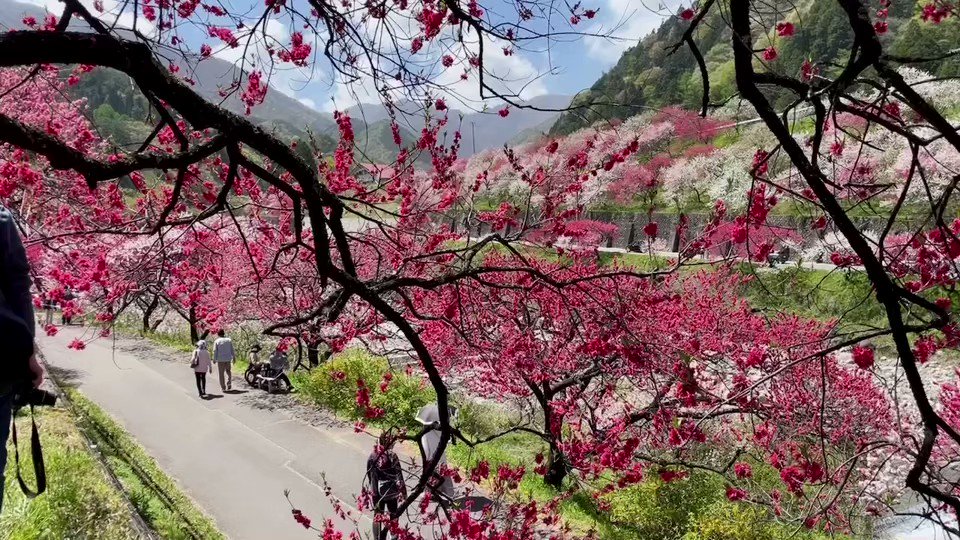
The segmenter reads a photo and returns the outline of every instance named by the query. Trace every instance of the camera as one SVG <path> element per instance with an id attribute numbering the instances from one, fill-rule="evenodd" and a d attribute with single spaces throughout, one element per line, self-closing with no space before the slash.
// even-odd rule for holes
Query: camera
<path id="1" fill-rule="evenodd" d="M 18 409 L 26 405 L 33 406 L 55 406 L 57 399 L 57 395 L 48 391 L 42 389 L 29 387 L 31 388 L 16 393 L 13 402 L 13 408 Z"/>

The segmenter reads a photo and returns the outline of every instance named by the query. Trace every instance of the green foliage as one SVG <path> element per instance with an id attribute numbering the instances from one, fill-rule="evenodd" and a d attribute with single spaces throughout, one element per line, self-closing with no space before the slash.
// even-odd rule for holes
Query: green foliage
<path id="1" fill-rule="evenodd" d="M 956 60 L 956 56 L 945 54 L 960 47 L 960 22 L 955 18 L 949 18 L 938 24 L 932 24 L 915 18 L 908 21 L 897 31 L 896 38 L 891 47 L 891 54 L 912 58 L 933 58 L 929 61 L 917 63 L 916 67 L 939 77 L 953 77 L 960 76 L 960 64 Z"/>
<path id="2" fill-rule="evenodd" d="M 716 148 L 720 149 L 728 147 L 739 141 L 741 136 L 740 132 L 735 129 L 731 129 L 722 132 L 714 139 L 713 143 Z"/>
<path id="3" fill-rule="evenodd" d="M 88 108 L 95 110 L 106 104 L 110 109 L 122 116 L 142 121 L 146 119 L 151 110 L 150 106 L 147 100 L 130 77 L 118 71 L 106 68 L 97 68 L 81 76 L 78 84 L 70 88 L 70 92 L 74 97 L 86 99 Z"/>
<path id="4" fill-rule="evenodd" d="M 824 533 L 802 529 L 798 531 L 797 527 L 770 520 L 767 510 L 747 503 L 733 503 L 726 501 L 716 501 L 706 507 L 690 521 L 687 532 L 682 536 L 682 540 L 812 540 L 840 539 L 844 536 L 822 534 Z"/>
<path id="5" fill-rule="evenodd" d="M 97 446 L 113 473 L 118 479 L 137 511 L 161 538 L 172 540 L 199 538 L 215 540 L 224 538 L 213 522 L 198 509 L 195 505 L 159 467 L 156 463 L 131 437 L 125 430 L 95 404 L 74 389 L 67 389 L 67 395 L 79 414 L 78 425 Z M 87 536 L 72 534 L 55 538 L 74 538 Z"/>
<path id="6" fill-rule="evenodd" d="M 744 266 L 740 269 L 747 274 L 756 274 L 742 291 L 743 296 L 755 307 L 775 311 L 781 311 L 823 320 L 842 318 L 845 324 L 865 327 L 883 323 L 885 316 L 883 310 L 873 296 L 869 278 L 862 272 L 837 270 L 829 271 L 813 270 L 797 267 L 784 267 L 775 272 L 758 271 L 752 266 Z"/>
<path id="7" fill-rule="evenodd" d="M 385 410 L 385 416 L 372 422 L 385 427 L 395 426 L 413 429 L 418 426 L 415 418 L 421 407 L 436 400 L 433 390 L 420 379 L 392 370 L 393 378 L 386 392 L 380 392 L 380 383 L 390 367 L 386 359 L 374 356 L 360 349 L 350 349 L 333 357 L 330 361 L 309 372 L 293 372 L 291 379 L 302 395 L 316 404 L 329 409 L 352 420 L 364 420 L 364 412 L 356 403 L 358 380 L 362 380 L 370 391 L 371 405 Z"/>
<path id="8" fill-rule="evenodd" d="M 120 494 L 108 481 L 96 459 L 90 454 L 70 412 L 64 409 L 43 409 L 37 411 L 44 447 L 44 456 L 48 479 L 48 491 L 38 498 L 30 500 L 23 495 L 13 473 L 13 451 L 12 442 L 8 445 L 9 455 L 8 472 L 6 476 L 3 512 L 0 518 L 0 538 L 15 540 L 82 538 L 109 540 L 120 540 L 136 537 L 130 523 L 131 515 Z M 24 452 L 22 465 L 25 478 L 29 485 L 36 485 L 29 452 Z M 29 416 L 18 416 L 16 421 L 22 433 L 29 433 Z M 29 445 L 28 441 L 20 440 L 21 445 Z"/>
<path id="9" fill-rule="evenodd" d="M 140 144 L 151 129 L 145 124 L 119 113 L 109 103 L 105 103 L 93 110 L 93 122 L 101 135 L 120 147 L 126 147 L 132 144 Z"/>
<path id="10" fill-rule="evenodd" d="M 579 104 L 598 103 L 585 112 L 581 109 L 563 114 L 550 130 L 550 135 L 564 135 L 599 121 L 633 116 L 644 109 L 676 105 L 697 109 L 701 101 L 700 75 L 695 61 L 687 46 L 681 43 L 681 36 L 690 23 L 677 17 L 669 17 L 656 30 L 642 39 L 638 45 L 626 51 L 615 66 L 596 81 L 575 103 Z M 831 0 L 802 0 L 791 5 L 789 17 L 797 26 L 796 34 L 790 38 L 773 41 L 760 37 L 755 44 L 759 48 L 775 45 L 780 56 L 772 65 L 774 70 L 794 76 L 805 59 L 811 58 L 827 71 L 844 67 L 853 41 L 853 34 L 840 4 Z M 939 25 L 922 24 L 914 18 L 915 2 L 895 2 L 890 7 L 889 32 L 881 38 L 894 54 L 928 58 L 960 46 L 960 27 L 956 21 L 949 20 Z M 735 93 L 736 88 L 728 23 L 723 20 L 723 10 L 716 4 L 697 28 L 694 38 L 704 57 L 709 74 L 711 102 L 722 102 Z M 958 75 L 960 68 L 953 55 L 918 66 L 939 76 Z M 795 99 L 793 95 L 785 92 L 771 97 L 778 102 Z M 763 23 L 769 28 L 783 17 L 782 13 Z"/>
<path id="11" fill-rule="evenodd" d="M 684 534 L 692 520 L 704 510 L 708 505 L 722 497 L 723 487 L 722 479 L 715 474 L 703 472 L 695 472 L 688 478 L 667 483 L 654 476 L 639 484 L 609 494 L 604 498 L 610 505 L 610 513 L 611 521 L 635 529 L 641 538 L 678 538 Z"/>
<path id="12" fill-rule="evenodd" d="M 458 428 L 463 432 L 478 438 L 486 438 L 503 432 L 513 426 L 518 425 L 504 411 L 502 407 L 494 404 L 481 403 L 469 400 L 456 403 L 458 410 Z"/>

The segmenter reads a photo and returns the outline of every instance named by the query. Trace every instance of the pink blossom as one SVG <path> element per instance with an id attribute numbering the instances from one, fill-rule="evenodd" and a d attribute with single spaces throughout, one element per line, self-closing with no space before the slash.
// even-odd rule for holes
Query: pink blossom
<path id="1" fill-rule="evenodd" d="M 862 369 L 868 369 L 872 367 L 874 363 L 874 350 L 871 348 L 858 345 L 853 347 L 852 352 L 852 359 L 857 366 Z"/>

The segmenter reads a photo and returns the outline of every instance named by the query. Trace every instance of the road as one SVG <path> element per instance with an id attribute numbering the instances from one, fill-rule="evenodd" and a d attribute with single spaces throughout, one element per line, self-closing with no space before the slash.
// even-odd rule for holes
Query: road
<path id="1" fill-rule="evenodd" d="M 756 265 L 761 269 L 779 269 L 797 267 L 813 270 L 831 271 L 839 269 L 834 264 L 811 261 L 789 261 L 785 263 L 778 263 L 774 266 L 766 265 Z M 594 248 L 599 252 L 618 254 L 629 254 L 641 256 L 647 255 L 676 260 L 680 253 L 668 251 L 636 252 L 623 248 L 599 246 Z M 703 255 L 698 255 L 686 260 L 693 262 L 713 262 L 737 260 L 744 262 L 751 262 L 746 259 L 740 258 L 713 258 Z M 481 241 L 490 235 L 479 236 L 481 237 L 470 236 L 468 242 L 475 243 Z M 543 247 L 541 245 L 520 240 L 519 244 L 535 247 Z M 846 268 L 854 270 L 863 271 L 863 267 L 854 265 Z M 590 246 L 582 249 L 592 249 Z"/>
<path id="2" fill-rule="evenodd" d="M 322 518 L 336 516 L 321 486 L 320 473 L 324 472 L 334 494 L 350 507 L 360 487 L 372 438 L 340 428 L 319 430 L 279 412 L 254 408 L 242 402 L 241 394 L 229 394 L 205 402 L 197 397 L 192 371 L 185 363 L 141 358 L 113 347 L 113 339 L 94 340 L 82 352 L 66 348 L 75 337 L 93 337 L 80 327 L 62 328 L 55 337 L 42 336 L 39 341 L 46 361 L 119 422 L 198 505 L 215 520 L 221 531 L 233 540 L 256 539 L 309 539 L 317 536 L 295 522 L 283 492 L 290 489 L 292 501 L 316 524 Z M 208 375 L 208 391 L 220 393 L 215 372 L 212 380 Z M 369 518 L 363 517 L 361 531 L 369 530 Z"/>

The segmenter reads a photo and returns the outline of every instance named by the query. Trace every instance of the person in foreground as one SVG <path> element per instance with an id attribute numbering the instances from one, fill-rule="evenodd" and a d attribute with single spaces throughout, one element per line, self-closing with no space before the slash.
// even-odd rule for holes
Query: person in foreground
<path id="1" fill-rule="evenodd" d="M 0 511 L 2 511 L 3 500 L 4 472 L 7 460 L 7 442 L 11 426 L 13 401 L 19 385 L 23 384 L 20 378 L 22 374 L 29 374 L 33 388 L 38 388 L 43 381 L 44 372 L 36 358 L 34 342 L 36 322 L 32 303 L 30 270 L 25 251 L 12 215 L 5 207 L 0 206 L 0 336 L 4 338 L 6 351 L 4 368 L 0 376 Z"/>
<path id="2" fill-rule="evenodd" d="M 191 364 L 195 374 L 197 387 L 200 398 L 206 397 L 206 376 L 208 372 L 212 374 L 212 364 L 210 355 L 205 340 L 199 340 L 193 353 Z"/>
<path id="3" fill-rule="evenodd" d="M 224 392 L 232 390 L 232 379 L 231 366 L 235 359 L 235 352 L 232 340 L 225 336 L 225 331 L 221 329 L 217 331 L 218 338 L 214 341 L 213 360 L 217 365 L 218 371 L 218 375 L 221 388 Z"/>
<path id="4" fill-rule="evenodd" d="M 370 484 L 375 512 L 379 514 L 387 512 L 391 513 L 397 510 L 400 500 L 408 495 L 399 458 L 394 449 L 396 437 L 392 430 L 388 430 L 381 434 L 373 451 L 368 458 L 367 465 L 367 473 Z M 382 526 L 374 529 L 379 531 L 378 537 L 374 540 L 386 540 L 388 532 L 388 526 Z"/>

